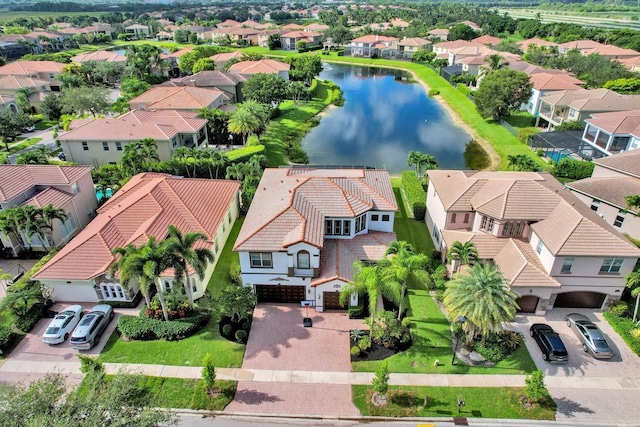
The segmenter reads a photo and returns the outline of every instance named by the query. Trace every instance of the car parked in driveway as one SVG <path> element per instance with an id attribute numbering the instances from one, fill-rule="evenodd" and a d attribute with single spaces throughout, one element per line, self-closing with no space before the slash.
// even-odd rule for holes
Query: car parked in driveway
<path id="1" fill-rule="evenodd" d="M 79 305 L 73 305 L 66 308 L 58 314 L 56 314 L 45 331 L 42 337 L 43 342 L 50 345 L 59 344 L 67 340 L 67 339 L 83 316 L 83 307 Z"/>
<path id="2" fill-rule="evenodd" d="M 535 323 L 530 328 L 530 334 L 534 339 L 542 352 L 543 360 L 558 363 L 566 363 L 568 360 L 568 354 L 565 346 L 559 335 L 555 332 L 551 326 L 539 323 Z"/>
<path id="3" fill-rule="evenodd" d="M 113 319 L 114 315 L 113 308 L 109 305 L 104 304 L 94 306 L 74 330 L 70 340 L 72 347 L 79 350 L 88 350 L 98 343 L 102 334 L 106 328 L 109 322 Z"/>
<path id="4" fill-rule="evenodd" d="M 586 316 L 576 313 L 572 313 L 567 315 L 565 319 L 568 325 L 574 332 L 582 344 L 583 351 L 593 354 L 592 355 L 596 358 L 611 358 L 613 355 L 613 351 L 609 345 L 604 335 L 596 325 Z"/>

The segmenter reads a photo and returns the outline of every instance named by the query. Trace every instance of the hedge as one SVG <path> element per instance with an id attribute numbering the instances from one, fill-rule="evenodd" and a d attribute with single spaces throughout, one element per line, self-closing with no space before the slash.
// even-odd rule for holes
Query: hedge
<path id="1" fill-rule="evenodd" d="M 15 338 L 16 334 L 14 334 L 9 326 L 4 325 L 0 325 L 0 354 L 1 354 L 8 350 L 12 343 Z"/>
<path id="2" fill-rule="evenodd" d="M 265 146 L 261 144 L 257 145 L 248 146 L 227 152 L 226 155 L 227 159 L 231 162 L 239 162 L 248 161 L 250 157 L 256 154 L 264 154 Z"/>
<path id="3" fill-rule="evenodd" d="M 595 164 L 590 161 L 578 160 L 567 157 L 565 157 L 555 164 L 553 168 L 553 176 L 568 178 L 577 180 L 591 177 L 595 166 Z"/>
<path id="4" fill-rule="evenodd" d="M 635 323 L 631 318 L 619 316 L 613 313 L 607 311 L 603 312 L 603 316 L 615 331 L 620 335 L 630 348 L 636 355 L 640 355 L 640 341 L 631 335 L 631 331 L 636 328 Z"/>
<path id="5" fill-rule="evenodd" d="M 142 317 L 124 315 L 119 318 L 118 323 L 118 329 L 127 339 L 134 340 L 151 340 L 164 339 L 170 341 L 180 340 L 192 335 L 203 327 L 211 319 L 211 314 L 209 310 L 204 310 L 197 313 L 192 317 L 169 321 L 156 320 Z"/>
<path id="6" fill-rule="evenodd" d="M 402 187 L 410 207 L 412 210 L 415 218 L 419 220 L 423 220 L 426 212 L 426 194 L 419 179 L 414 171 L 403 171 L 402 176 Z"/>

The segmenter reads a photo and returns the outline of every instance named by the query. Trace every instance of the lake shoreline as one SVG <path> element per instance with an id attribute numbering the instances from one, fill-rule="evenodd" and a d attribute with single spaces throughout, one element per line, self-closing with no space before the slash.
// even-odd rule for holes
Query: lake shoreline
<path id="1" fill-rule="evenodd" d="M 462 119 L 449 105 L 440 95 L 431 97 L 446 111 L 454 124 L 463 130 L 473 138 L 482 148 L 485 152 L 489 161 L 489 165 L 483 170 L 498 170 L 502 161 L 500 156 L 489 141 L 479 135 L 476 129 Z M 404 71 L 410 73 L 414 81 L 420 84 L 428 95 L 430 88 L 423 80 L 419 78 L 415 72 L 399 66 L 383 65 L 372 65 L 348 62 L 322 58 L 323 62 L 341 64 L 345 65 L 373 67 L 392 69 Z"/>

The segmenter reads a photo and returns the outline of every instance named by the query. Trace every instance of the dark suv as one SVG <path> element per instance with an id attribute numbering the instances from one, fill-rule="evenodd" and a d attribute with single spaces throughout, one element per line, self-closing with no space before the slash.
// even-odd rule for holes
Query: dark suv
<path id="1" fill-rule="evenodd" d="M 536 323 L 531 326 L 530 331 L 530 335 L 534 338 L 542 353 L 544 361 L 559 363 L 566 363 L 568 360 L 568 353 L 560 337 L 549 325 Z"/>

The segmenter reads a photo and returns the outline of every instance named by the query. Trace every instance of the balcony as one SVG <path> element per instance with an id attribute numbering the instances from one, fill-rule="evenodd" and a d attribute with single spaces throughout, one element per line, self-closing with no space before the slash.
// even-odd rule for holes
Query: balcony
<path id="1" fill-rule="evenodd" d="M 294 268 L 293 275 L 299 277 L 313 277 L 314 275 L 314 269 L 310 268 L 311 269 L 302 269 Z"/>

